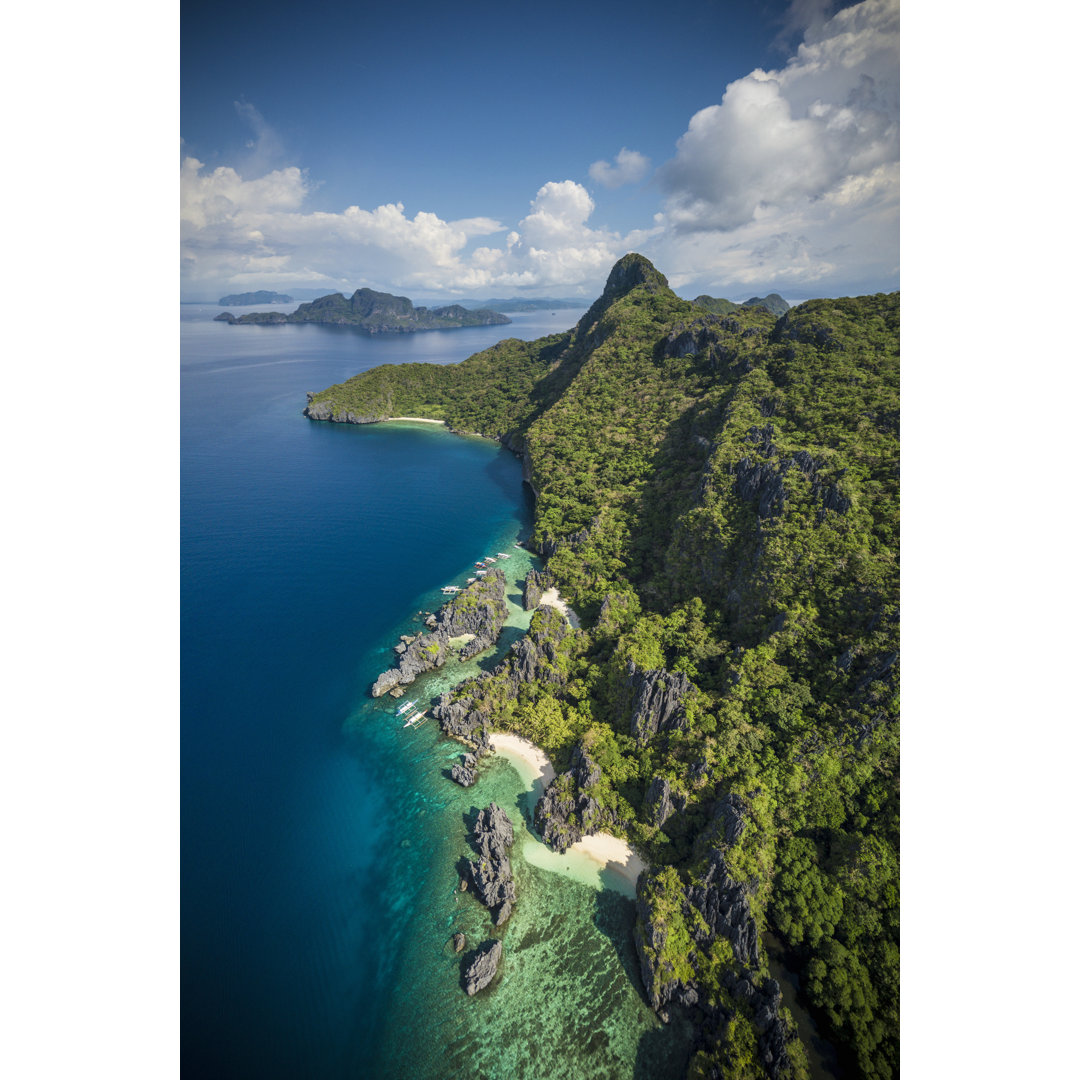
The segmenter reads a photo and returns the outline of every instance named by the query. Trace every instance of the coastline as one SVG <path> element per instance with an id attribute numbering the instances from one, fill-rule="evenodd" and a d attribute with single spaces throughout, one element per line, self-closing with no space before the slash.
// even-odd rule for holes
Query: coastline
<path id="1" fill-rule="evenodd" d="M 555 870 L 562 869 L 587 882 L 602 887 L 605 883 L 596 871 L 609 872 L 616 880 L 612 883 L 632 899 L 635 895 L 638 878 L 649 866 L 631 847 L 628 842 L 609 833 L 596 833 L 584 837 L 570 847 L 564 855 L 560 855 L 536 840 L 523 853 L 532 864 Z M 545 787 L 555 779 L 554 768 L 543 750 L 520 736 L 504 733 L 492 733 L 491 742 L 497 754 L 511 762 L 525 781 L 531 783 L 539 779 Z M 583 862 L 591 865 L 583 867 Z"/>
<path id="2" fill-rule="evenodd" d="M 562 612 L 566 617 L 572 628 L 581 630 L 581 624 L 578 616 L 561 597 L 557 588 L 552 586 L 543 593 L 539 601 L 539 605 L 545 605 L 553 607 Z"/>
<path id="3" fill-rule="evenodd" d="M 417 422 L 446 425 L 446 420 L 405 416 L 394 416 L 386 418 L 383 422 L 404 421 Z"/>

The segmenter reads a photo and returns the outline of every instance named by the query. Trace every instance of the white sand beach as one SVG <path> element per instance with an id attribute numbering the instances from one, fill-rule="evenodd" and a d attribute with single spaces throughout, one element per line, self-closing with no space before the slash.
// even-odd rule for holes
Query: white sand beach
<path id="1" fill-rule="evenodd" d="M 567 618 L 571 626 L 576 629 L 581 629 L 580 619 L 561 597 L 557 588 L 551 587 L 543 593 L 539 601 L 539 605 L 548 605 L 561 611 Z"/>
<path id="2" fill-rule="evenodd" d="M 613 887 L 629 897 L 634 898 L 638 876 L 647 868 L 647 864 L 630 846 L 628 842 L 605 832 L 587 836 L 570 847 L 565 854 L 560 854 L 531 837 L 527 837 L 523 850 L 524 857 L 531 863 L 554 872 L 567 873 L 575 879 L 596 888 Z M 540 779 L 546 787 L 556 776 L 550 761 L 541 749 L 522 737 L 503 733 L 493 733 L 490 739 L 498 754 L 511 762 L 527 784 Z"/>
<path id="3" fill-rule="evenodd" d="M 388 417 L 384 422 L 403 421 L 419 422 L 446 425 L 446 420 L 426 418 L 403 416 Z"/>
<path id="4" fill-rule="evenodd" d="M 498 754 L 510 760 L 524 780 L 529 783 L 536 779 L 542 779 L 545 786 L 555 780 L 555 772 L 545 753 L 527 740 L 519 736 L 503 733 L 493 733 L 490 737 L 490 741 Z"/>

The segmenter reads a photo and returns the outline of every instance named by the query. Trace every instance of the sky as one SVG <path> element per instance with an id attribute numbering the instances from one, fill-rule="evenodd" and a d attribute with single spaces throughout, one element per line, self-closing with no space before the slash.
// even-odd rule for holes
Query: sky
<path id="1" fill-rule="evenodd" d="M 846 5 L 828 0 L 637 3 L 464 4 L 355 5 L 309 10 L 277 3 L 212 4 L 190 0 L 180 8 L 181 297 L 195 299 L 262 288 L 346 291 L 365 286 L 424 299 L 521 296 L 596 297 L 614 261 L 630 250 L 649 256 L 682 296 L 706 293 L 735 300 L 777 291 L 791 300 L 892 290 L 899 287 L 899 0 L 868 0 Z"/>

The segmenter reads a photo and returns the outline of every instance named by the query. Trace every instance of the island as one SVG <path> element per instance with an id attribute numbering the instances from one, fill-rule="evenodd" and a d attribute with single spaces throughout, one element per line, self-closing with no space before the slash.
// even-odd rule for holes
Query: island
<path id="1" fill-rule="evenodd" d="M 648 866 L 637 879 L 632 953 L 646 999 L 661 1021 L 689 1024 L 698 1034 L 687 1076 L 806 1080 L 825 1041 L 838 1055 L 841 1076 L 887 1080 L 899 1076 L 899 293 L 809 300 L 776 313 L 778 296 L 715 313 L 678 297 L 648 259 L 629 253 L 614 266 L 602 293 L 573 329 L 529 342 L 507 339 L 457 364 L 386 364 L 308 396 L 310 420 L 363 424 L 400 416 L 443 420 L 451 430 L 498 439 L 522 459 L 522 478 L 536 497 L 529 547 L 545 564 L 525 581 L 523 599 L 533 621 L 502 660 L 444 692 L 429 711 L 442 730 L 470 750 L 456 778 L 471 782 L 480 753 L 506 732 L 541 747 L 553 766 L 532 815 L 536 834 L 558 851 L 604 832 L 629 843 Z M 489 942 L 465 962 L 465 992 L 496 977 L 500 955 Z M 407 650 L 446 651 L 437 638 L 404 648 L 403 675 L 416 666 Z M 578 627 L 544 597 L 557 595 L 573 606 Z"/>
<path id="2" fill-rule="evenodd" d="M 575 300 L 548 298 L 496 298 L 479 301 L 465 301 L 466 306 L 473 308 L 482 308 L 500 312 L 519 313 L 548 310 L 552 311 L 572 309 L 585 307 L 586 303 L 581 300 Z"/>
<path id="3" fill-rule="evenodd" d="M 736 311 L 740 308 L 759 307 L 778 317 L 790 310 L 790 306 L 778 293 L 770 293 L 765 298 L 753 297 L 740 304 L 731 301 L 723 298 L 715 298 L 704 294 L 695 298 L 692 302 L 695 306 L 700 307 L 714 314 L 724 315 Z"/>
<path id="4" fill-rule="evenodd" d="M 218 302 L 221 306 L 233 305 L 238 306 L 248 306 L 261 304 L 284 303 L 292 303 L 294 298 L 288 295 L 265 290 L 259 291 L 228 295 L 220 298 Z"/>
<path id="5" fill-rule="evenodd" d="M 215 317 L 215 321 L 222 321 L 234 325 L 252 324 L 265 325 L 300 324 L 308 323 L 356 328 L 370 334 L 401 333 L 467 327 L 511 324 L 511 320 L 503 314 L 486 309 L 469 310 L 457 304 L 437 308 L 415 307 L 409 298 L 361 287 L 348 299 L 341 293 L 333 293 L 301 305 L 291 314 L 276 312 L 249 313 L 238 317 L 226 312 Z"/>

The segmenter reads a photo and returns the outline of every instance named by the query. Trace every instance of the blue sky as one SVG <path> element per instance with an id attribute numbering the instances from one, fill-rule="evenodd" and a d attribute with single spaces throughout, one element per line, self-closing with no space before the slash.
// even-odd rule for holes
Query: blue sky
<path id="1" fill-rule="evenodd" d="M 737 299 L 772 290 L 796 299 L 898 288 L 899 84 L 897 0 L 868 0 L 842 7 L 817 0 L 665 4 L 559 3 L 527 8 L 501 4 L 352 6 L 304 11 L 292 5 L 184 3 L 181 10 L 181 104 L 182 294 L 189 297 L 256 288 L 384 288 L 421 298 L 509 295 L 595 296 L 614 260 L 630 249 L 649 255 L 684 296 L 705 292 Z"/>

